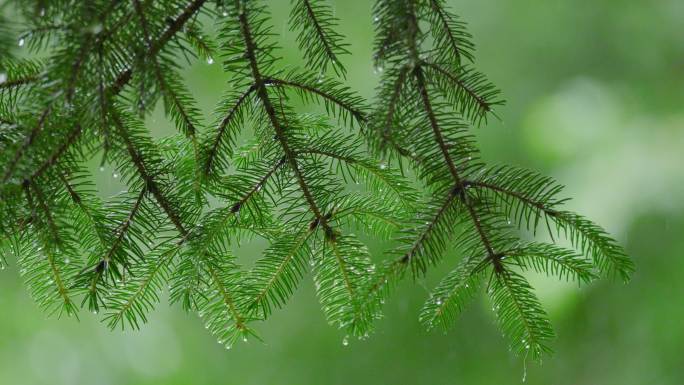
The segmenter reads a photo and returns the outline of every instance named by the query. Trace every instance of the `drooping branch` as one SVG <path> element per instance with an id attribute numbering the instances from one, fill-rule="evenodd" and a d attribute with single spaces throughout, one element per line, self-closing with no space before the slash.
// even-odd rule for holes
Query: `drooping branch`
<path id="1" fill-rule="evenodd" d="M 170 88 L 161 69 L 156 55 L 145 59 L 150 60 L 158 84 L 163 94 L 167 96 L 171 101 L 172 105 L 176 108 L 184 123 L 187 131 L 187 135 L 191 138 L 194 144 L 196 145 L 196 139 L 195 135 L 196 131 L 195 124 L 190 117 L 189 113 L 184 106 L 182 102 L 178 99 L 178 95 Z M 146 45 L 146 49 L 151 49 L 153 44 L 147 20 L 142 5 L 139 0 L 133 0 L 134 6 L 139 18 L 141 27 Z M 197 151 L 196 146 L 195 151 Z"/>
<path id="2" fill-rule="evenodd" d="M 204 170 L 205 174 L 209 174 L 212 166 L 217 155 L 218 149 L 228 127 L 238 113 L 241 107 L 252 93 L 256 91 L 258 85 L 254 84 L 244 91 L 235 103 L 230 109 L 219 125 L 216 136 L 212 143 L 205 161 Z"/>
<path id="3" fill-rule="evenodd" d="M 156 42 L 152 43 L 149 47 L 148 54 L 151 57 L 156 56 L 166 43 L 171 40 L 176 33 L 181 30 L 183 26 L 191 17 L 197 13 L 207 0 L 194 0 L 183 11 L 169 26 Z M 2 184 L 6 184 L 13 174 L 17 165 L 27 150 L 34 142 L 36 138 L 41 131 L 49 116 L 53 112 L 52 103 L 51 101 L 41 114 L 39 121 L 29 133 L 21 147 L 18 148 L 2 179 Z M 120 73 L 114 82 L 105 93 L 108 100 L 119 94 L 132 78 L 134 68 L 130 67 Z M 78 69 L 82 68 L 79 64 Z"/>
<path id="4" fill-rule="evenodd" d="M 56 150 L 56 151 L 45 160 L 31 176 L 30 179 L 35 180 L 41 176 L 45 171 L 56 164 L 58 159 L 74 144 L 80 135 L 82 130 L 81 124 L 77 123 L 63 142 Z"/>
<path id="5" fill-rule="evenodd" d="M 437 64 L 429 62 L 430 61 L 421 60 L 421 64 L 434 70 L 443 75 L 452 81 L 456 84 L 470 97 L 475 100 L 478 105 L 480 109 L 486 112 L 491 112 L 492 108 L 492 104 L 488 102 L 484 96 L 482 96 L 474 89 L 462 78 L 458 75 L 448 70 Z"/>
<path id="6" fill-rule="evenodd" d="M 314 86 L 296 81 L 275 78 L 269 77 L 263 78 L 264 84 L 271 85 L 292 87 L 321 97 L 333 103 L 349 113 L 359 122 L 366 122 L 366 117 L 365 113 L 339 97 Z"/>
<path id="7" fill-rule="evenodd" d="M 238 15 L 242 35 L 244 39 L 246 50 L 245 55 L 249 62 L 250 69 L 255 82 L 256 88 L 257 96 L 261 102 L 271 124 L 275 132 L 276 137 L 282 148 L 286 158 L 296 178 L 301 191 L 311 210 L 315 217 L 315 223 L 321 225 L 325 231 L 327 237 L 331 240 L 334 236 L 334 232 L 319 208 L 310 191 L 307 183 L 299 167 L 295 153 L 290 147 L 284 130 L 269 96 L 266 86 L 265 79 L 261 73 L 256 57 L 256 44 L 253 38 L 247 13 L 240 0 L 236 0 L 235 3 L 236 8 L 241 10 Z"/>
<path id="8" fill-rule="evenodd" d="M 20 160 L 27 150 L 34 142 L 36 138 L 43 128 L 49 115 L 52 110 L 52 103 L 50 103 L 46 109 L 42 113 L 37 123 L 25 138 L 21 146 L 18 148 L 8 166 L 2 180 L 2 184 L 6 184 L 12 176 Z"/>
<path id="9" fill-rule="evenodd" d="M 49 232 L 54 243 L 60 243 L 60 237 L 58 233 L 58 229 L 53 217 L 52 213 L 46 201 L 46 199 L 41 189 L 37 186 L 26 181 L 25 183 L 27 194 L 30 194 L 30 189 L 36 194 L 36 198 L 39 207 L 45 216 Z M 68 290 L 56 261 L 54 252 L 49 247 L 46 251 L 47 258 L 58 292 L 64 303 L 68 312 L 72 308 L 71 301 Z"/>
<path id="10" fill-rule="evenodd" d="M 155 199 L 169 219 L 183 237 L 187 236 L 188 232 L 182 222 L 176 210 L 169 199 L 165 196 L 153 174 L 149 171 L 142 154 L 137 148 L 133 142 L 128 132 L 124 126 L 118 114 L 112 114 L 112 119 L 116 126 L 119 135 L 124 142 L 127 151 L 140 176 L 145 182 L 147 190 L 153 195 Z"/>
<path id="11" fill-rule="evenodd" d="M 18 87 L 34 83 L 40 80 L 40 75 L 31 75 L 29 76 L 13 79 L 8 81 L 0 82 L 0 92 Z"/>
<path id="12" fill-rule="evenodd" d="M 381 128 L 382 132 L 382 140 L 386 142 L 393 142 L 392 128 L 392 124 L 404 85 L 410 70 L 410 66 L 403 66 L 400 71 L 393 85 L 390 99 L 387 105 L 387 112 L 383 127 Z"/>
<path id="13" fill-rule="evenodd" d="M 139 211 L 142 205 L 142 203 L 147 193 L 147 187 L 143 187 L 135 200 L 133 205 L 128 215 L 124 221 L 120 223 L 116 230 L 116 236 L 111 245 L 102 258 L 105 263 L 110 263 L 114 254 L 119 248 Z"/>

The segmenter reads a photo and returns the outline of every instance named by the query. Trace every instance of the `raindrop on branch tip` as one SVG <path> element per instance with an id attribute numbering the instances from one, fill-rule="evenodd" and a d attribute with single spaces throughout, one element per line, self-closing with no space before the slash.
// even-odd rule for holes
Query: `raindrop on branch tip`
<path id="1" fill-rule="evenodd" d="M 0 84 L 2 84 L 6 82 L 7 80 L 7 74 L 5 73 L 0 73 Z"/>
<path id="2" fill-rule="evenodd" d="M 112 174 L 113 178 L 117 179 L 119 176 L 119 174 L 115 172 Z"/>
<path id="3" fill-rule="evenodd" d="M 343 338 L 342 345 L 344 346 L 348 346 L 349 342 L 349 338 L 350 337 L 346 336 Z"/>
<path id="4" fill-rule="evenodd" d="M 25 40 L 24 38 L 20 38 L 18 41 L 18 45 L 19 47 L 23 47 L 25 44 Z"/>
<path id="5" fill-rule="evenodd" d="M 527 372 L 527 358 L 529 351 L 527 351 L 523 359 L 523 372 L 522 381 L 523 383 L 526 382 Z"/>
<path id="6" fill-rule="evenodd" d="M 212 63 L 213 65 L 214 61 L 213 57 L 208 57 L 207 60 L 207 64 L 211 65 Z"/>

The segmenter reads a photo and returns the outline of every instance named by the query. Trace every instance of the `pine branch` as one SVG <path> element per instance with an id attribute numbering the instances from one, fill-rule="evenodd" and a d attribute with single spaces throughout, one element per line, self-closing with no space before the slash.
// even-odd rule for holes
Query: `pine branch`
<path id="1" fill-rule="evenodd" d="M 31 191 L 35 193 L 37 203 L 39 208 L 45 217 L 45 222 L 49 236 L 45 241 L 46 257 L 55 284 L 57 288 L 57 292 L 64 305 L 63 309 L 70 315 L 76 312 L 70 297 L 69 292 L 66 286 L 59 267 L 56 262 L 53 247 L 62 243 L 57 226 L 42 190 L 37 186 L 25 181 L 24 186 L 28 200 L 32 202 Z"/>
<path id="2" fill-rule="evenodd" d="M 128 132 L 121 121 L 117 114 L 113 114 L 112 118 L 129 154 L 134 165 L 141 177 L 144 181 L 147 189 L 153 196 L 162 209 L 178 231 L 183 237 L 187 236 L 188 232 L 182 222 L 175 210 L 170 201 L 162 192 L 157 181 L 155 180 L 154 175 L 149 172 L 143 156 L 131 139 Z"/>
<path id="3" fill-rule="evenodd" d="M 505 335 L 511 342 L 511 346 L 517 353 L 526 355 L 530 353 L 533 360 L 539 360 L 542 353 L 550 351 L 547 344 L 554 335 L 549 321 L 538 300 L 532 292 L 532 288 L 524 277 L 510 270 L 504 270 L 498 272 L 489 293 L 493 303 L 495 312 Z"/>
<path id="4" fill-rule="evenodd" d="M 275 132 L 276 137 L 282 148 L 286 159 L 295 175 L 301 191 L 311 210 L 315 217 L 316 223 L 323 227 L 328 238 L 332 239 L 334 232 L 327 222 L 327 218 L 324 218 L 311 193 L 309 187 L 302 174 L 293 151 L 291 150 L 282 126 L 279 120 L 275 109 L 270 100 L 256 57 L 256 49 L 246 11 L 240 1 L 236 0 L 235 4 L 236 8 L 241 9 L 239 16 L 239 24 L 244 38 L 246 50 L 245 54 L 249 63 L 250 69 L 255 82 L 257 96 L 263 105 L 268 118 Z"/>
<path id="5" fill-rule="evenodd" d="M 458 21 L 454 16 L 446 11 L 443 0 L 429 0 L 430 5 L 430 9 L 434 14 L 435 19 L 432 23 L 436 27 L 432 30 L 432 34 L 436 40 L 435 46 L 440 47 L 445 45 L 449 48 L 441 50 L 445 55 L 454 55 L 457 63 L 461 63 L 461 58 L 474 62 L 474 58 L 472 52 L 474 46 L 470 40 L 473 37 L 466 31 L 464 23 Z"/>
<path id="6" fill-rule="evenodd" d="M 438 324 L 444 327 L 451 325 L 471 297 L 482 275 L 490 269 L 494 283 L 490 291 L 501 326 L 517 352 L 538 359 L 543 352 L 549 351 L 547 343 L 553 333 L 543 311 L 524 277 L 510 269 L 532 270 L 585 283 L 595 278 L 594 269 L 627 279 L 632 269 L 630 261 L 601 228 L 579 216 L 557 209 L 565 201 L 555 197 L 562 187 L 536 174 L 504 167 L 488 170 L 477 158 L 477 149 L 464 124 L 454 113 L 478 126 L 500 104 L 499 91 L 480 74 L 462 64 L 462 59 L 473 61 L 471 39 L 463 24 L 445 9 L 442 1 L 378 0 L 375 9 L 377 17 L 376 63 L 388 65 L 379 88 L 379 105 L 372 121 L 371 144 L 374 151 L 385 154 L 389 148 L 401 156 L 408 157 L 432 195 L 427 206 L 419 211 L 418 224 L 404 229 L 399 240 L 404 246 L 397 249 L 399 256 L 379 271 L 374 282 L 364 293 L 365 301 L 372 305 L 389 293 L 392 282 L 402 278 L 404 269 L 410 265 L 414 276 L 425 273 L 429 265 L 437 263 L 450 243 L 464 252 L 461 262 L 435 289 L 421 313 L 421 321 L 428 327 Z M 546 218 L 548 230 L 553 233 L 548 221 L 555 222 L 557 236 L 562 231 L 580 253 L 545 244 L 523 244 L 508 231 L 511 226 L 535 231 L 542 218 Z"/>
<path id="7" fill-rule="evenodd" d="M 471 126 L 480 126 L 503 102 L 498 89 L 473 67 L 474 45 L 464 23 L 439 0 L 377 0 L 373 9 L 376 33 L 374 63 L 382 78 L 372 107 L 345 84 L 346 71 L 340 60 L 348 51 L 332 9 L 321 0 L 293 0 L 288 27 L 295 32 L 305 68 L 286 68 L 279 58 L 266 2 L 187 0 L 103 2 L 12 4 L 19 15 L 20 39 L 40 61 L 18 59 L 4 41 L 16 40 L 13 31 L 0 21 L 0 267 L 16 262 L 32 297 L 50 313 L 76 315 L 79 307 L 96 313 L 104 309 L 104 321 L 111 327 L 141 327 L 168 287 L 170 303 L 199 314 L 208 330 L 228 349 L 237 341 L 259 336 L 251 327 L 285 306 L 307 274 L 311 274 L 326 321 L 353 337 L 366 338 L 396 284 L 407 275 L 418 278 L 440 263 L 455 265 L 431 293 L 418 317 L 426 327 L 450 327 L 489 276 L 488 293 L 501 328 L 515 352 L 536 359 L 549 350 L 553 330 L 525 275 L 531 271 L 584 285 L 602 275 L 628 279 L 634 268 L 623 249 L 601 227 L 562 207 L 561 185 L 534 172 L 507 166 L 490 168 L 480 156 Z M 227 89 L 217 104 L 214 124 L 204 131 L 202 115 L 180 72 L 183 59 L 189 63 L 221 61 Z M 128 189 L 112 197 L 101 198 L 87 166 L 97 156 Z M 178 133 L 155 140 L 143 122 L 160 102 Z M 251 269 L 240 265 L 232 250 L 255 237 L 269 244 Z M 388 256 L 376 264 L 362 239 L 392 241 Z M 520 231 L 533 234 L 545 224 L 552 243 L 523 241 Z M 206 34 L 202 22 L 215 17 L 219 32 Z M 570 242 L 570 250 L 554 244 L 562 238 Z M 311 105 L 319 105 L 314 114 L 302 111 Z"/>
<path id="8" fill-rule="evenodd" d="M 29 75 L 22 78 L 17 78 L 10 80 L 3 79 L 0 83 L 0 92 L 5 92 L 8 90 L 19 87 L 25 85 L 33 83 L 39 80 L 39 77 L 36 75 Z"/>
<path id="9" fill-rule="evenodd" d="M 48 170 L 47 169 L 55 165 L 60 157 L 68 150 L 73 146 L 80 135 L 82 128 L 80 124 L 76 124 L 73 129 L 65 139 L 63 143 L 46 159 L 44 163 L 40 165 L 36 171 L 31 175 L 30 179 L 35 180 Z"/>
<path id="10" fill-rule="evenodd" d="M 207 0 L 195 0 L 181 13 L 155 43 L 149 45 L 148 55 L 153 58 L 163 47 L 201 7 Z M 22 145 L 16 152 L 3 177 L 2 184 L 6 183 L 12 175 L 19 161 L 27 150 L 33 143 L 45 124 L 46 120 L 53 110 L 51 101 L 41 114 L 41 117 L 37 125 L 32 129 Z M 130 68 L 122 72 L 117 76 L 116 80 L 106 93 L 110 98 L 120 93 L 123 88 L 131 79 L 134 71 Z M 72 94 L 73 86 L 67 90 L 67 95 Z M 86 56 L 84 51 L 82 56 Z"/>
<path id="11" fill-rule="evenodd" d="M 43 112 L 40 117 L 37 124 L 33 127 L 28 136 L 24 140 L 21 146 L 17 149 L 4 174 L 2 182 L 4 185 L 11 178 L 18 163 L 26 151 L 34 142 L 37 136 L 42 129 L 51 110 L 51 103 Z"/>
<path id="12" fill-rule="evenodd" d="M 337 22 L 328 6 L 324 5 L 322 0 L 294 0 L 295 5 L 292 10 L 290 17 L 291 29 L 301 29 L 298 36 L 299 48 L 303 51 L 311 67 L 319 69 L 322 73 L 326 71 L 328 65 L 331 65 L 338 76 L 346 76 L 346 70 L 337 56 L 350 53 L 346 48 L 347 44 L 343 43 L 342 36 L 336 32 Z"/>
<path id="13" fill-rule="evenodd" d="M 273 307 L 282 308 L 287 300 L 293 293 L 294 289 L 305 273 L 307 261 L 311 259 L 311 251 L 307 243 L 314 233 L 312 229 L 304 229 L 298 234 L 293 235 L 288 233 L 277 239 L 266 252 L 263 258 L 258 261 L 247 279 L 251 288 L 249 310 L 256 311 L 264 318 L 269 317 Z"/>
<path id="14" fill-rule="evenodd" d="M 279 86 L 285 86 L 294 88 L 319 97 L 332 104 L 349 114 L 359 123 L 365 122 L 366 118 L 361 106 L 358 105 L 362 103 L 359 98 L 354 98 L 351 93 L 345 91 L 347 89 L 335 89 L 340 86 L 335 82 L 322 83 L 315 85 L 309 83 L 304 79 L 312 79 L 310 75 L 305 74 L 300 76 L 293 76 L 292 80 L 269 78 L 264 79 L 265 84 Z"/>
<path id="15" fill-rule="evenodd" d="M 240 110 L 242 106 L 247 100 L 250 95 L 256 91 L 257 87 L 254 83 L 245 91 L 240 95 L 223 119 L 217 129 L 216 135 L 209 147 L 208 153 L 204 162 L 204 172 L 206 176 L 211 173 L 213 165 L 218 154 L 219 146 L 223 146 L 231 148 L 235 145 L 234 141 L 235 131 L 237 130 L 240 123 L 242 122 Z M 234 131 L 228 135 L 228 139 L 225 138 L 226 130 Z"/>

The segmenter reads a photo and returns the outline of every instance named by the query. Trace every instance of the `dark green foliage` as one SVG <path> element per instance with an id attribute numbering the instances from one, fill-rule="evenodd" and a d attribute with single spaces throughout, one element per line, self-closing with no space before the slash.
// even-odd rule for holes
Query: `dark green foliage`
<path id="1" fill-rule="evenodd" d="M 633 266 L 620 247 L 601 228 L 578 215 L 561 209 L 560 186 L 548 177 L 506 166 L 488 167 L 480 160 L 470 127 L 483 123 L 502 102 L 497 89 L 472 67 L 474 47 L 463 22 L 445 8 L 441 0 L 380 0 L 375 7 L 377 38 L 375 61 L 383 76 L 373 108 L 339 79 L 347 75 L 341 61 L 347 50 L 330 7 L 322 0 L 292 0 L 290 22 L 307 68 L 285 68 L 279 63 L 277 38 L 270 29 L 267 2 L 241 0 L 87 1 L 15 1 L 10 4 L 21 16 L 18 30 L 0 23 L 0 265 L 16 263 L 34 299 L 50 313 L 76 315 L 80 307 L 99 314 L 111 328 L 140 327 L 168 289 L 170 301 L 198 314 L 225 347 L 258 334 L 253 327 L 286 304 L 304 277 L 312 277 L 327 322 L 360 339 L 368 336 L 392 287 L 410 271 L 413 277 L 423 276 L 453 248 L 461 259 L 435 289 L 422 310 L 419 319 L 428 327 L 448 327 L 485 283 L 501 326 L 515 351 L 536 359 L 548 348 L 551 326 L 523 274 L 531 271 L 588 284 L 599 273 L 627 280 Z M 230 77 L 211 124 L 206 123 L 180 73 L 182 60 L 218 62 Z M 126 186 L 126 191 L 106 199 L 99 196 L 86 162 L 95 158 Z M 154 140 L 142 122 L 158 103 L 162 105 L 177 134 Z M 270 244 L 250 269 L 241 266 L 231 250 L 256 237 Z M 535 233 L 543 225 L 553 241 L 562 236 L 577 250 L 567 250 L 553 243 L 524 242 L 516 229 Z M 360 239 L 394 239 L 390 258 L 373 257 Z M 10 48 L 16 40 L 44 59 L 16 59 Z M 426 194 L 417 192 L 401 170 L 408 161 Z M 294 102 L 321 106 L 322 114 L 303 113 Z M 214 20 L 219 31 L 216 37 L 206 33 L 201 21 Z M 253 138 L 243 146 L 236 144 L 244 135 Z"/>
<path id="2" fill-rule="evenodd" d="M 586 284 L 595 277 L 594 270 L 626 280 L 634 267 L 623 251 L 601 228 L 578 215 L 559 209 L 565 199 L 557 197 L 562 188 L 552 180 L 533 172 L 504 166 L 492 168 L 480 161 L 469 128 L 485 122 L 495 106 L 502 104 L 498 90 L 466 62 L 473 62 L 473 46 L 463 24 L 437 0 L 378 0 L 376 4 L 376 65 L 384 71 L 378 94 L 377 106 L 370 124 L 369 136 L 373 149 L 391 159 L 407 157 L 430 193 L 429 201 L 418 214 L 416 223 L 404 228 L 396 258 L 385 273 L 389 277 L 401 276 L 403 269 L 410 269 L 414 276 L 424 275 L 430 266 L 439 262 L 448 246 L 456 246 L 464 257 L 457 267 L 441 281 L 421 312 L 421 320 L 427 325 L 449 326 L 474 293 L 483 277 L 488 276 L 488 290 L 499 322 L 514 351 L 536 359 L 549 348 L 548 341 L 553 335 L 550 325 L 530 286 L 520 272 L 531 270 Z M 581 254 L 551 244 L 523 243 L 513 229 L 536 231 L 539 225 L 545 226 L 554 242 L 562 234 Z"/>
<path id="3" fill-rule="evenodd" d="M 347 44 L 343 42 L 343 36 L 335 30 L 337 23 L 329 6 L 323 0 L 296 0 L 292 9 L 290 20 L 291 29 L 299 30 L 298 41 L 300 50 L 304 52 L 310 67 L 325 73 L 328 66 L 332 67 L 337 75 L 344 75 L 346 71 L 340 61 L 340 55 L 348 53 L 346 49 Z"/>

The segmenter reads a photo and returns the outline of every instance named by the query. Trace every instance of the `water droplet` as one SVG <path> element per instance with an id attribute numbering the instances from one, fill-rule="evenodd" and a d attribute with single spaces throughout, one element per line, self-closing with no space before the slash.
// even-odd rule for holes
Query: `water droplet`
<path id="1" fill-rule="evenodd" d="M 222 14 L 223 17 L 227 17 L 229 15 L 228 11 L 224 9 L 221 14 Z"/>
<path id="2" fill-rule="evenodd" d="M 19 47 L 23 47 L 25 43 L 25 39 L 24 38 L 20 38 L 18 41 L 18 45 Z"/>
<path id="3" fill-rule="evenodd" d="M 232 347 L 233 346 L 229 344 L 225 346 L 226 350 L 230 350 Z"/>
<path id="4" fill-rule="evenodd" d="M 99 169 L 100 172 L 102 172 L 106 169 L 102 166 L 100 166 Z"/>
<path id="5" fill-rule="evenodd" d="M 442 300 L 439 298 L 434 302 L 438 305 L 441 305 L 442 304 Z"/>
<path id="6" fill-rule="evenodd" d="M 349 343 L 348 336 L 346 336 L 344 337 L 342 342 L 343 346 L 348 346 Z"/>
<path id="7" fill-rule="evenodd" d="M 383 170 L 387 168 L 387 164 L 385 163 L 381 163 L 379 167 L 381 168 L 379 169 L 383 169 Z"/>
<path id="8" fill-rule="evenodd" d="M 112 176 L 114 177 L 112 178 L 116 178 L 115 179 L 119 177 L 119 174 L 115 172 L 114 172 Z"/>
<path id="9" fill-rule="evenodd" d="M 207 59 L 207 63 L 210 65 L 214 63 L 214 59 L 212 57 L 208 57 Z"/>
<path id="10" fill-rule="evenodd" d="M 375 16 L 373 20 L 375 22 L 377 22 L 381 19 L 377 16 Z"/>
<path id="11" fill-rule="evenodd" d="M 7 74 L 5 73 L 0 73 L 0 84 L 2 84 L 6 82 L 7 80 Z"/>
<path id="12" fill-rule="evenodd" d="M 46 16 L 45 15 L 45 9 L 43 8 L 41 8 L 39 14 L 42 17 Z"/>
<path id="13" fill-rule="evenodd" d="M 384 70 L 382 66 L 378 65 L 377 64 L 374 68 L 374 74 L 379 74 L 383 72 Z"/>
<path id="14" fill-rule="evenodd" d="M 246 336 L 243 336 L 242 339 L 243 342 L 247 342 L 248 340 Z"/>
<path id="15" fill-rule="evenodd" d="M 70 259 L 68 257 L 66 258 L 65 258 L 64 262 L 65 264 L 69 264 L 70 263 Z"/>

